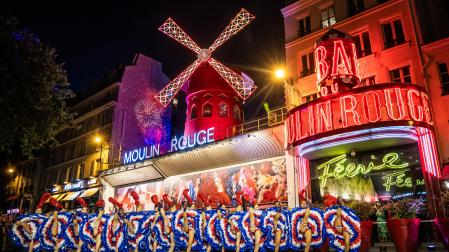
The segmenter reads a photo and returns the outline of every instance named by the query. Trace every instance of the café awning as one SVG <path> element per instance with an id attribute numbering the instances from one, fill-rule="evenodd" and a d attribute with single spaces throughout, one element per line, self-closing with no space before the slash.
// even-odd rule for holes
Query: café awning
<path id="1" fill-rule="evenodd" d="M 79 196 L 79 197 L 86 198 L 91 197 L 99 191 L 99 188 L 91 188 L 83 191 L 82 192 Z"/>
<path id="2" fill-rule="evenodd" d="M 77 197 L 82 193 L 82 191 L 79 191 L 75 192 L 68 192 L 64 198 L 63 197 L 62 201 L 71 201 L 75 199 Z"/>

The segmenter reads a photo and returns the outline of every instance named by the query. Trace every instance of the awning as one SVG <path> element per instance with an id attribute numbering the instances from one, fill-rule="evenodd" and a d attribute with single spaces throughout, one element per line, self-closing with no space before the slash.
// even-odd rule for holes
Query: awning
<path id="1" fill-rule="evenodd" d="M 83 191 L 81 195 L 78 196 L 84 198 L 85 198 L 93 196 L 94 194 L 98 192 L 99 188 L 92 188 L 88 189 L 84 191 Z"/>
<path id="2" fill-rule="evenodd" d="M 121 166 L 100 172 L 101 177 L 112 186 L 119 186 L 163 179 L 163 178 L 188 173 L 202 171 L 232 165 L 281 156 L 285 155 L 284 142 L 284 125 L 242 135 L 222 140 L 202 146 L 183 151 L 170 153 L 159 157 L 132 164 Z"/>
<path id="3" fill-rule="evenodd" d="M 17 199 L 21 196 L 18 194 L 12 194 L 14 195 L 10 195 L 6 200 L 7 201 L 12 201 Z"/>
<path id="4" fill-rule="evenodd" d="M 51 197 L 59 201 L 66 195 L 66 193 L 63 193 L 59 194 L 51 195 Z M 45 203 L 48 203 L 50 198 L 46 200 Z"/>
<path id="5" fill-rule="evenodd" d="M 63 201 L 70 201 L 74 200 L 77 196 L 81 194 L 81 191 L 76 191 L 78 192 L 68 192 L 66 196 L 61 200 Z"/>

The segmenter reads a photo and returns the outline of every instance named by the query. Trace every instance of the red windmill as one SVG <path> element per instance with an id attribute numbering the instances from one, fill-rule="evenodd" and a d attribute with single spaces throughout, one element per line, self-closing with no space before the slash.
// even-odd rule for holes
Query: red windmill
<path id="1" fill-rule="evenodd" d="M 241 103 L 247 99 L 254 91 L 256 88 L 253 81 L 243 73 L 238 73 L 230 69 L 211 57 L 212 52 L 213 52 L 226 41 L 251 22 L 255 17 L 250 13 L 244 9 L 242 9 L 213 43 L 208 49 L 202 49 L 170 18 L 158 29 L 185 46 L 197 54 L 197 59 L 187 68 L 159 92 L 155 97 L 163 106 L 167 106 L 185 84 L 187 108 L 187 116 L 185 126 L 185 134 L 188 135 L 211 127 L 215 127 L 215 139 L 221 139 L 229 135 L 229 128 L 234 125 L 241 123 L 242 118 L 241 109 Z"/>

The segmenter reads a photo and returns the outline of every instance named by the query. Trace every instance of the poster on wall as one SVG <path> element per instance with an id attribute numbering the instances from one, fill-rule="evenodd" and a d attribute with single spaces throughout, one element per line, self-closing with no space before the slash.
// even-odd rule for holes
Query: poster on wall
<path id="1" fill-rule="evenodd" d="M 361 200 L 369 202 L 384 200 L 398 199 L 408 197 L 418 197 L 425 194 L 425 188 L 421 165 L 419 157 L 419 152 L 416 144 L 400 146 L 370 151 L 351 154 L 344 154 L 337 156 L 310 161 L 310 168 L 312 184 L 312 195 L 314 200 L 319 200 L 326 190 L 333 195 L 346 199 Z"/>
<path id="2" fill-rule="evenodd" d="M 151 196 L 155 194 L 162 195 L 163 181 L 153 182 L 136 185 L 118 188 L 116 191 L 115 199 L 123 204 L 123 208 L 125 212 L 135 211 L 135 207 L 134 200 L 131 195 L 131 191 L 136 191 L 139 196 L 140 201 L 144 206 L 144 210 L 150 210 L 154 209 L 154 205 L 151 201 Z"/>
<path id="3" fill-rule="evenodd" d="M 283 201 L 287 200 L 286 190 L 287 190 L 285 159 L 278 159 L 228 168 L 209 171 L 190 175 L 170 177 L 164 181 L 164 191 L 179 202 L 182 201 L 182 193 L 184 189 L 189 189 L 192 199 L 196 199 L 198 204 L 197 194 L 201 192 L 206 196 L 210 196 L 216 200 L 230 201 L 235 206 L 235 194 L 240 191 L 249 196 L 250 201 L 254 201 L 260 204 L 272 203 L 276 199 Z"/>
<path id="4" fill-rule="evenodd" d="M 230 202 L 235 205 L 235 194 L 240 191 L 248 195 L 250 200 L 262 205 L 271 203 L 275 200 L 287 201 L 287 194 L 286 167 L 285 158 L 281 158 L 242 165 L 238 165 L 233 167 L 206 171 L 199 173 L 188 175 L 183 175 L 171 177 L 161 181 L 142 184 L 118 188 L 116 191 L 116 199 L 123 203 L 123 207 L 126 212 L 135 210 L 134 202 L 130 193 L 135 190 L 139 195 L 140 200 L 144 205 L 145 210 L 153 209 L 154 205 L 151 201 L 151 196 L 155 194 L 161 199 L 163 194 L 168 194 L 174 202 L 181 206 L 183 199 L 182 193 L 185 189 L 189 189 L 191 198 L 195 200 L 198 207 L 202 206 L 198 198 L 198 193 L 202 193 L 216 201 L 221 201 Z"/>

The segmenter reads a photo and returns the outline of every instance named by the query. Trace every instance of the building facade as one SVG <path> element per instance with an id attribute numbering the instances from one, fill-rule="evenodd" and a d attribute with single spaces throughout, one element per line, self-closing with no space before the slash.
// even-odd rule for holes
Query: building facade
<path id="1" fill-rule="evenodd" d="M 433 111 L 439 115 L 435 119 L 435 126 L 437 134 L 438 149 L 442 163 L 447 164 L 449 155 L 448 136 L 448 111 L 443 108 L 447 98 L 447 76 L 446 65 L 448 53 L 444 50 L 448 40 L 443 37 L 448 33 L 441 26 L 444 22 L 441 15 L 435 14 L 435 18 L 429 18 L 429 13 L 439 13 L 438 8 L 447 9 L 447 4 L 441 1 L 436 1 L 431 5 L 421 0 L 411 1 L 404 0 L 392 1 L 346 0 L 325 1 L 318 0 L 314 1 L 297 1 L 285 7 L 282 11 L 284 17 L 286 62 L 293 84 L 302 96 L 302 102 L 306 102 L 319 97 L 315 72 L 316 61 L 313 52 L 316 40 L 331 28 L 337 29 L 351 35 L 356 44 L 360 78 L 363 85 L 372 85 L 378 83 L 398 82 L 407 83 L 416 83 L 426 88 L 430 96 Z"/>

